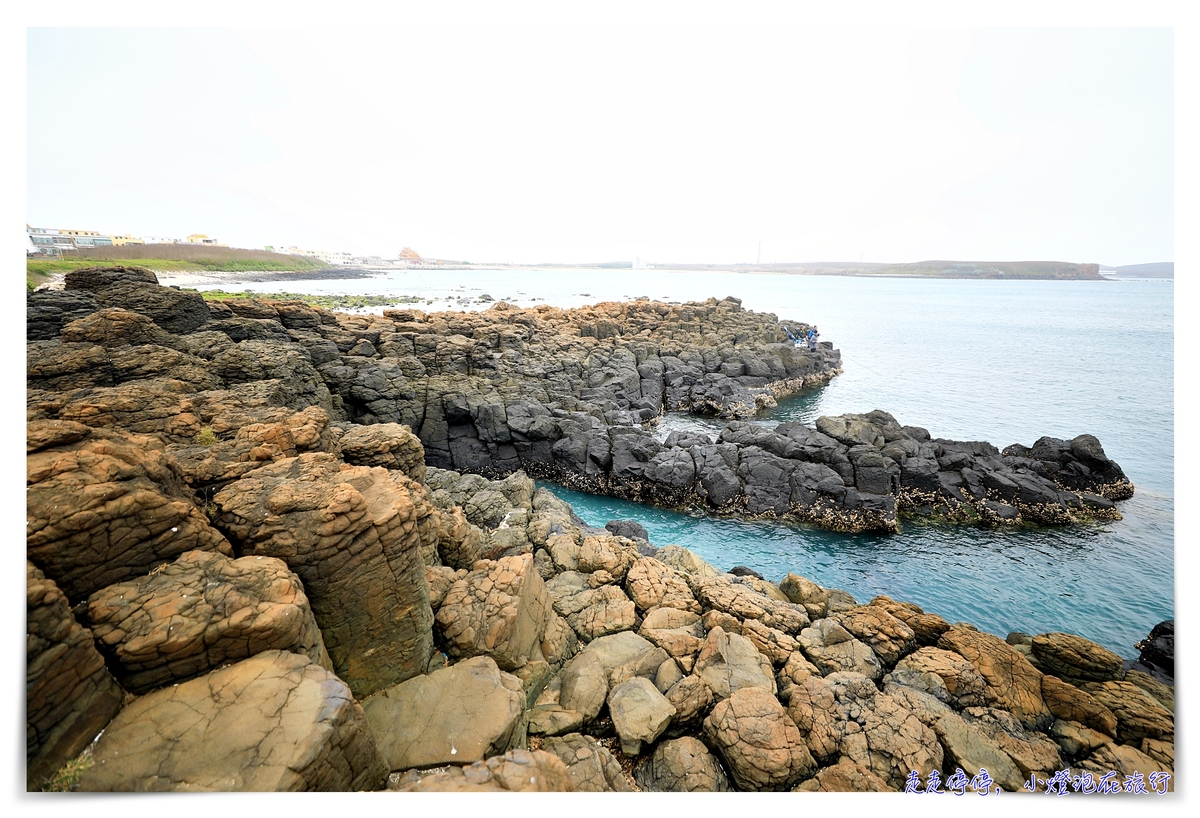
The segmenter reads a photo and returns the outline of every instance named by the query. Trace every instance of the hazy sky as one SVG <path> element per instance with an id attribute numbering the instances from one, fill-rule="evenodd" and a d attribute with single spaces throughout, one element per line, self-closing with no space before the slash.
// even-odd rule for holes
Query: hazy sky
<path id="1" fill-rule="evenodd" d="M 760 241 L 762 261 L 974 259 L 1051 259 L 1116 265 L 1174 259 L 1173 33 L 1169 28 L 946 29 L 755 26 L 736 28 L 508 28 L 408 26 L 226 29 L 36 28 L 28 30 L 27 222 L 39 226 L 178 236 L 199 231 L 240 246 L 288 245 L 393 255 L 406 245 L 426 256 L 477 261 L 601 261 L 754 262 Z"/>

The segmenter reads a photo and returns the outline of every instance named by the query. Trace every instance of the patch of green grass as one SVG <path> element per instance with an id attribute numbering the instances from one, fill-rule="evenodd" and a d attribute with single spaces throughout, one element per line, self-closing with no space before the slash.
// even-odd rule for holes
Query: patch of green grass
<path id="1" fill-rule="evenodd" d="M 124 246 L 81 249 L 63 257 L 39 257 L 27 259 L 27 272 L 64 273 L 82 267 L 109 264 L 132 265 L 165 272 L 210 271 L 301 271 L 323 269 L 329 265 L 318 259 L 257 250 L 196 245 L 124 245 Z"/>
<path id="2" fill-rule="evenodd" d="M 27 270 L 27 291 L 33 291 L 38 286 L 51 280 L 52 276 L 49 273 Z"/>
<path id="3" fill-rule="evenodd" d="M 90 747 L 78 757 L 67 762 L 43 786 L 43 792 L 71 792 L 77 784 L 83 772 L 93 765 L 94 758 Z"/>
<path id="4" fill-rule="evenodd" d="M 199 292 L 205 300 L 220 301 L 235 299 L 254 299 L 280 301 L 299 301 L 311 306 L 334 310 L 338 310 L 373 307 L 383 307 L 406 304 L 425 303 L 425 299 L 414 296 L 400 295 L 387 296 L 381 295 L 320 295 L 284 292 L 268 293 L 261 293 L 250 290 L 231 292 L 216 289 Z"/>

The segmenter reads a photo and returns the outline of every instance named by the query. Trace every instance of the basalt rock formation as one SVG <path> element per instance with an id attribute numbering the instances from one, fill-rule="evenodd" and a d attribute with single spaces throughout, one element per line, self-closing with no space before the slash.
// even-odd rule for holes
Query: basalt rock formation
<path id="1" fill-rule="evenodd" d="M 692 506 L 730 515 L 788 517 L 837 531 L 895 532 L 904 514 L 988 525 L 1064 525 L 1083 519 L 1119 519 L 1114 502 L 1131 497 L 1134 488 L 1094 437 L 1085 434 L 1068 441 L 1043 436 L 1031 446 L 941 440 L 882 411 L 819 418 L 813 428 L 794 422 L 768 426 L 752 419 L 781 397 L 825 383 L 840 372 L 840 353 L 826 342 L 813 351 L 793 346 L 776 317 L 742 310 L 736 298 L 673 306 L 644 300 L 566 310 L 545 306 L 522 310 L 500 302 L 477 314 L 388 310 L 381 316 L 340 315 L 298 303 L 243 298 L 205 304 L 198 295 L 158 286 L 152 274 L 135 268 L 89 268 L 68 275 L 65 290 L 30 293 L 28 311 L 28 375 L 30 416 L 157 435 L 168 443 L 185 444 L 209 428 L 219 445 L 180 453 L 193 484 L 214 487 L 279 454 L 330 450 L 317 409 L 335 437 L 350 432 L 342 447 L 347 463 L 403 469 L 420 481 L 411 451 L 388 449 L 391 425 L 405 424 L 417 434 L 428 466 L 496 478 L 520 470 L 579 490 L 673 507 Z M 653 426 L 664 413 L 689 413 L 728 420 L 718 436 L 688 431 L 657 435 Z M 307 420 L 291 419 L 286 409 L 309 412 Z"/>
<path id="2" fill-rule="evenodd" d="M 849 594 L 789 573 L 777 584 L 744 569 L 728 574 L 677 545 L 657 546 L 631 525 L 592 529 L 530 475 L 549 474 L 659 502 L 695 502 L 689 490 L 710 506 L 819 519 L 835 527 L 886 528 L 896 512 L 925 505 L 949 516 L 1005 506 L 1025 520 L 1064 522 L 1128 491 L 1128 483 L 1091 437 L 1008 450 L 935 440 L 878 412 L 774 430 L 736 419 L 786 392 L 831 378 L 839 358 L 828 348 L 813 354 L 779 342 L 774 317 L 743 312 L 733 300 L 680 307 L 639 302 L 574 311 L 498 308 L 474 315 L 347 317 L 288 303 L 248 301 L 198 307 L 189 294 L 162 290 L 144 270 L 100 268 L 69 277 L 66 292 L 30 296 L 27 449 L 27 777 L 29 789 L 523 791 L 903 790 L 918 775 L 987 765 L 1002 788 L 1068 770 L 1074 775 L 1171 773 L 1174 763 L 1174 689 L 1081 637 L 1056 632 L 1007 641 L 886 596 L 861 604 Z M 723 414 L 732 419 L 716 443 L 685 433 L 660 444 L 645 424 L 669 409 Z"/>

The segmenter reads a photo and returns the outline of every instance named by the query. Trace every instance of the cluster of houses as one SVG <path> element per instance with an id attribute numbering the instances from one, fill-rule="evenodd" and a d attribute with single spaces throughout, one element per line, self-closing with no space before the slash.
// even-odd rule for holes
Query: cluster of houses
<path id="1" fill-rule="evenodd" d="M 109 247 L 128 245 L 155 245 L 168 244 L 201 245 L 216 247 L 229 247 L 204 234 L 192 234 L 183 239 L 157 236 L 109 235 L 87 230 L 40 228 L 27 225 L 27 255 L 60 255 L 84 248 Z M 284 248 L 265 246 L 266 251 L 315 258 L 332 265 L 382 265 L 419 267 L 428 265 L 437 266 L 440 262 L 426 262 L 412 248 L 405 247 L 398 255 L 397 259 L 384 259 L 377 256 L 366 256 L 338 251 L 315 251 L 292 246 Z"/>
<path id="2" fill-rule="evenodd" d="M 192 234 L 183 239 L 153 236 L 110 235 L 88 230 L 41 228 L 27 225 L 27 254 L 59 255 L 79 249 L 86 248 L 131 245 L 160 244 L 184 244 L 203 245 L 223 247 L 228 246 L 204 234 Z"/>

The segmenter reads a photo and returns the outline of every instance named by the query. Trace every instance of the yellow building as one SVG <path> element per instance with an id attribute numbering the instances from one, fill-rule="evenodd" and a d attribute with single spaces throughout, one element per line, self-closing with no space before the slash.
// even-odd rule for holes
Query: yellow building
<path id="1" fill-rule="evenodd" d="M 191 244 L 199 244 L 211 246 L 225 247 L 226 245 L 220 243 L 214 238 L 212 238 L 204 234 L 192 234 L 186 237 L 185 242 Z"/>
<path id="2" fill-rule="evenodd" d="M 144 245 L 145 241 L 141 238 L 127 234 L 119 236 L 115 235 L 111 237 L 114 246 L 133 245 Z"/>

